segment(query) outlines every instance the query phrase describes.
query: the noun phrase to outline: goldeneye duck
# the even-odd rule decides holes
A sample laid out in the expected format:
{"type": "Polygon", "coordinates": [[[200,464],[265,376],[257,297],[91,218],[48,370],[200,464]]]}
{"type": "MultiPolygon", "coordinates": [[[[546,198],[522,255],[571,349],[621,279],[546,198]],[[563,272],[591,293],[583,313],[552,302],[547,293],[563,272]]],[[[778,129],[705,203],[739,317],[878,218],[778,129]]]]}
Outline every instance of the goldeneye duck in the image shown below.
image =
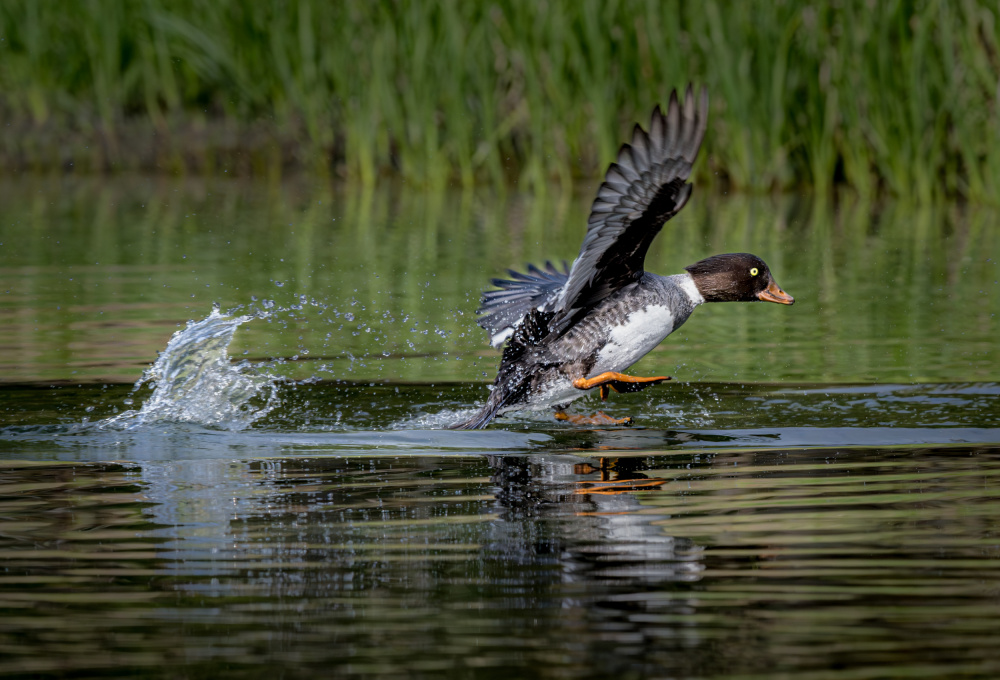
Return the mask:
{"type": "Polygon", "coordinates": [[[529,264],[527,274],[509,270],[511,278],[491,281],[498,289],[483,294],[477,323],[490,333],[493,346],[505,345],[499,370],[486,404],[472,417],[451,427],[455,429],[481,429],[504,410],[556,407],[556,418],[584,423],[628,423],[632,420],[565,415],[563,408],[595,387],[605,399],[610,391],[632,392],[669,379],[665,376],[639,377],[622,373],[683,324],[698,305],[706,302],[765,301],[791,305],[795,300],[776,284],[766,263],[754,254],[738,253],[714,255],[686,267],[684,273],[664,277],[644,271],[643,264],[648,247],[665,222],[685,207],[693,186],[687,182],[707,128],[708,94],[703,88],[697,104],[689,84],[682,105],[673,91],[665,115],[658,106],[652,113],[649,133],[636,124],[631,142],[622,146],[594,200],[581,252],[571,267],[547,264],[541,269],[529,264]]]}

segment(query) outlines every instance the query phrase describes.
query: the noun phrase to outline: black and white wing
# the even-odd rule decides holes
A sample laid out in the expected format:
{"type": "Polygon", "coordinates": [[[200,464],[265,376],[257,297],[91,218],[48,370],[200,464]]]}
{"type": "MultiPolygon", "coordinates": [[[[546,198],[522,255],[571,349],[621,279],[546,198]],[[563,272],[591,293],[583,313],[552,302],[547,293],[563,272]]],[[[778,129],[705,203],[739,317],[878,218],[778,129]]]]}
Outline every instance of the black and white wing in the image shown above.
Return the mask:
{"type": "Polygon", "coordinates": [[[701,145],[707,127],[708,93],[703,89],[697,103],[692,88],[689,84],[682,105],[678,101],[676,90],[672,92],[665,115],[658,106],[652,113],[649,133],[636,124],[631,142],[622,146],[616,162],[611,164],[594,202],[588,222],[588,229],[579,255],[553,308],[564,323],[568,323],[576,311],[590,308],[622,287],[637,280],[643,272],[644,259],[650,244],[665,222],[682,209],[690,196],[691,185],[686,182],[701,145]]]}
{"type": "Polygon", "coordinates": [[[529,264],[527,275],[513,270],[507,270],[512,279],[494,279],[490,282],[499,289],[485,292],[481,299],[481,305],[477,312],[480,316],[477,323],[490,333],[492,346],[500,347],[512,334],[523,318],[536,308],[548,312],[558,299],[562,288],[568,279],[569,271],[568,265],[563,261],[562,272],[550,262],[546,262],[544,270],[529,264]]]}

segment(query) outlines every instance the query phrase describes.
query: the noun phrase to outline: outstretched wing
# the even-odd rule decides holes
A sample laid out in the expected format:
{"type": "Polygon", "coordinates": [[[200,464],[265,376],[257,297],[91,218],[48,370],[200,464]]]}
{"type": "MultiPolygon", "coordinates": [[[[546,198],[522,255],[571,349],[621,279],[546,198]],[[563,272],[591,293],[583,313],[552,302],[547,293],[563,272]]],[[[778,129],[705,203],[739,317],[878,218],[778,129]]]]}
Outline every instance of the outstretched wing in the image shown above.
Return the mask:
{"type": "Polygon", "coordinates": [[[547,261],[543,270],[529,264],[527,275],[513,270],[508,270],[511,279],[494,279],[490,282],[499,289],[485,292],[481,299],[481,305],[477,312],[480,316],[477,323],[490,333],[492,345],[499,347],[514,331],[523,318],[535,309],[548,311],[559,298],[560,291],[568,279],[568,266],[564,261],[562,271],[547,261]]]}
{"type": "Polygon", "coordinates": [[[653,111],[649,133],[636,124],[631,143],[622,145],[616,162],[610,165],[593,205],[584,242],[554,309],[566,321],[577,310],[587,309],[641,276],[645,257],[650,244],[665,222],[682,209],[690,196],[691,185],[686,183],[699,150],[707,127],[708,105],[707,89],[703,89],[696,107],[693,91],[689,84],[682,106],[678,101],[676,90],[672,92],[665,116],[658,107],[653,111]]]}

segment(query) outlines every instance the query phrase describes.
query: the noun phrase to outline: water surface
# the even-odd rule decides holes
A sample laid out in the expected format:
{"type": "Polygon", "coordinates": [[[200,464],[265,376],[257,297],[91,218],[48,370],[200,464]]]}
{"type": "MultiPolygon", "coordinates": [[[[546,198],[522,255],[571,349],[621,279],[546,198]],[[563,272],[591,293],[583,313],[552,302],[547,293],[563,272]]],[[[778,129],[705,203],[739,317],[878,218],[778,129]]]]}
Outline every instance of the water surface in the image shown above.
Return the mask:
{"type": "MultiPolygon", "coordinates": [[[[576,257],[592,195],[590,186],[544,195],[476,193],[427,194],[393,186],[373,195],[325,187],[133,179],[117,181],[3,182],[0,187],[0,379],[7,381],[133,382],[164,346],[172,331],[207,315],[214,301],[224,310],[270,299],[276,307],[304,307],[241,329],[232,355],[257,358],[298,357],[298,376],[405,381],[487,381],[499,360],[472,319],[480,291],[508,267],[576,257]]],[[[780,284],[797,299],[794,309],[768,304],[707,306],[636,368],[650,375],[665,372],[683,381],[929,382],[1000,381],[997,335],[1000,330],[1000,219],[995,209],[946,205],[919,208],[897,203],[870,205],[847,199],[836,207],[799,198],[701,197],[691,202],[654,243],[646,262],[648,270],[668,275],[714,252],[750,251],[766,259],[780,284]]]]}
{"type": "Polygon", "coordinates": [[[576,255],[592,188],[573,194],[424,194],[397,187],[367,195],[318,186],[134,180],[5,182],[0,195],[0,675],[34,677],[609,677],[844,678],[997,677],[1000,665],[1000,376],[997,352],[999,229],[995,211],[967,206],[823,205],[804,199],[696,197],[650,252],[648,269],[669,274],[713,252],[750,251],[763,256],[797,305],[708,305],[636,367],[637,374],[671,374],[675,380],[640,393],[579,402],[576,410],[635,416],[636,427],[574,428],[543,413],[513,414],[482,433],[441,430],[483,400],[498,359],[472,318],[479,290],[506,267],[576,255]]]}

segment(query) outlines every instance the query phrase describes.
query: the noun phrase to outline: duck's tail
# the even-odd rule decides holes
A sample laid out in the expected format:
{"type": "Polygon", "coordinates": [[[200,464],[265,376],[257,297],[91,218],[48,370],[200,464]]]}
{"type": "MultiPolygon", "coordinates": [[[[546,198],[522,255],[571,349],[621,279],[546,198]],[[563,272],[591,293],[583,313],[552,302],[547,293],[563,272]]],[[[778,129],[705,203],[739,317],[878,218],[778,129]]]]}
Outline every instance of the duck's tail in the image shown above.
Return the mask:
{"type": "Polygon", "coordinates": [[[479,411],[467,419],[449,426],[448,429],[483,429],[505,408],[525,403],[532,383],[532,372],[521,366],[519,362],[512,361],[502,365],[486,402],[479,411]]]}
{"type": "Polygon", "coordinates": [[[459,422],[447,426],[447,429],[458,430],[483,429],[494,419],[499,412],[501,406],[493,406],[488,400],[487,403],[477,412],[469,418],[459,422]]]}
{"type": "Polygon", "coordinates": [[[554,313],[534,309],[519,323],[504,349],[498,373],[486,404],[472,417],[450,426],[449,429],[482,429],[506,407],[526,402],[529,393],[538,373],[553,367],[525,356],[529,348],[535,348],[548,332],[548,322],[553,318],[554,313]]]}
{"type": "Polygon", "coordinates": [[[489,397],[483,407],[469,418],[454,424],[448,426],[448,429],[460,430],[477,429],[483,429],[494,419],[505,405],[507,401],[504,397],[503,391],[499,386],[495,386],[489,397]]]}

